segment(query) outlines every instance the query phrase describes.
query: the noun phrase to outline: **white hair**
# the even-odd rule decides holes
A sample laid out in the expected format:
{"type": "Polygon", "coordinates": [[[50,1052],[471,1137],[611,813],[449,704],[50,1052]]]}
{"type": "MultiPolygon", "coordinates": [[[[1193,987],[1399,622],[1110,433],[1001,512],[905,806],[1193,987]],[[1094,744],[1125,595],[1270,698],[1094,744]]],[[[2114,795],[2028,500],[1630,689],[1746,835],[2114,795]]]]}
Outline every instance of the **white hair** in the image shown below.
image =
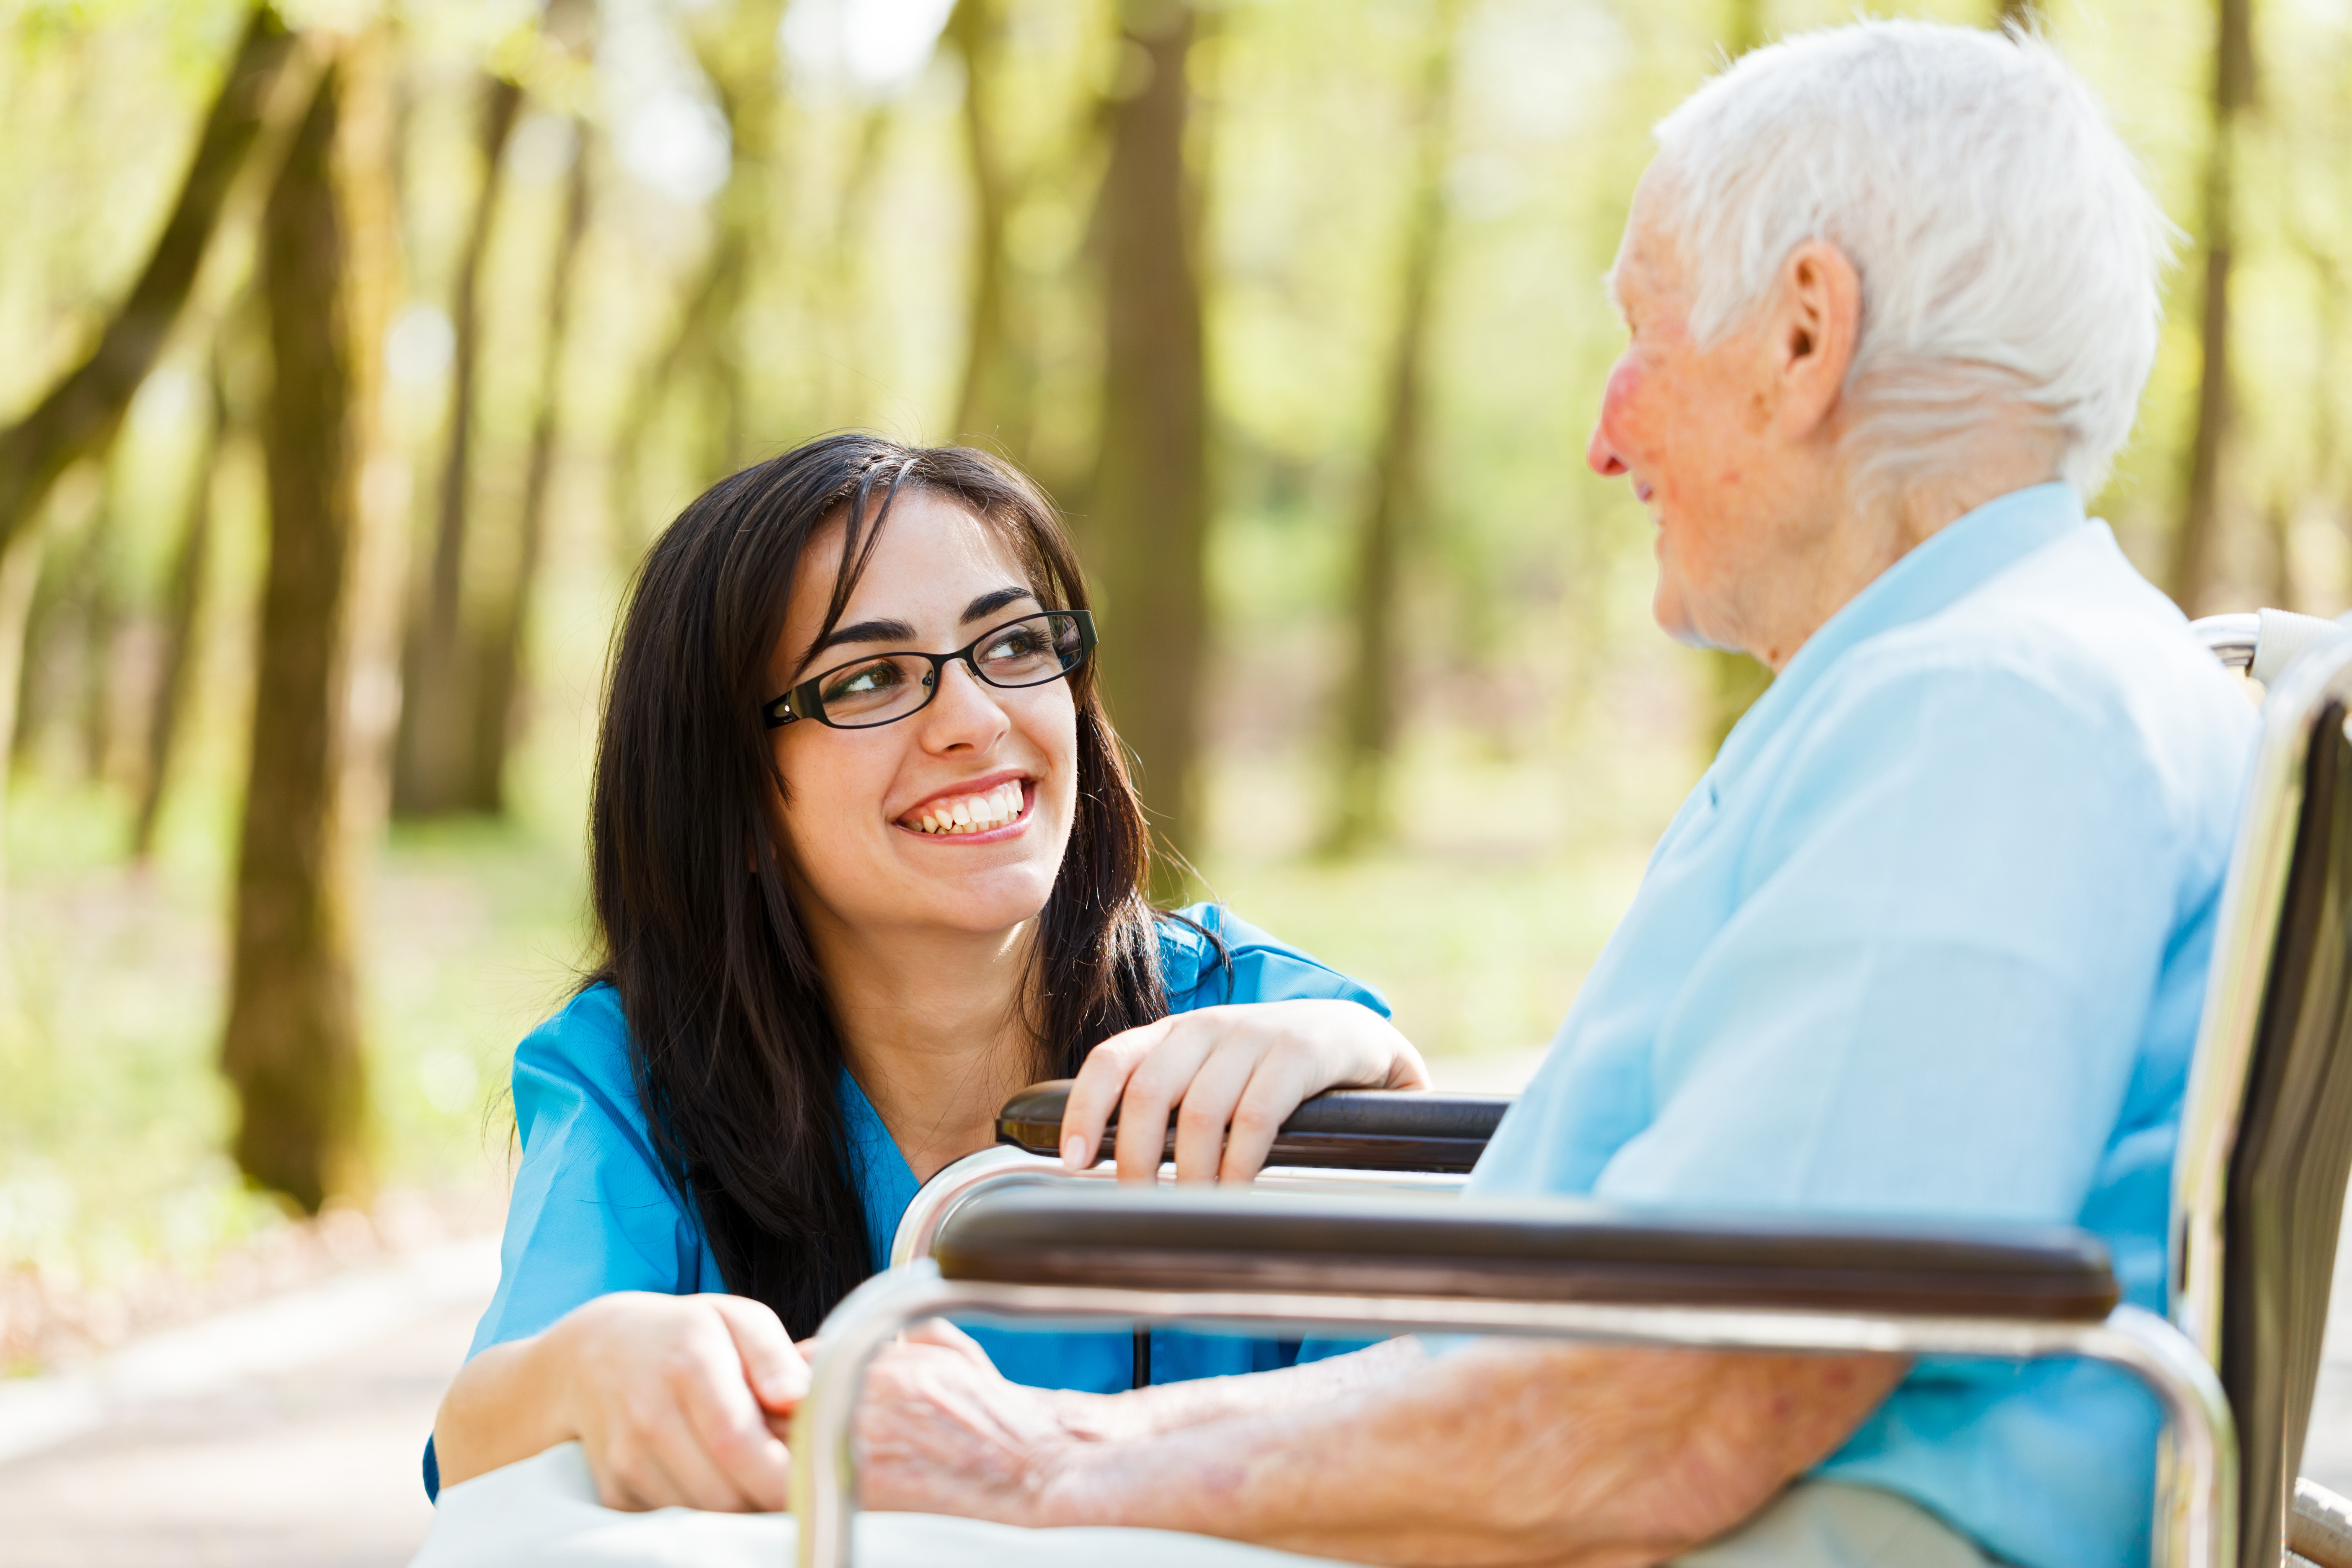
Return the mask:
{"type": "Polygon", "coordinates": [[[1808,240],[1833,244],[1858,269],[1863,298],[1859,340],[1844,388],[1851,421],[1843,439],[1855,486],[1895,495],[1964,467],[1990,411],[2003,410],[2058,436],[2061,476],[2087,499],[2098,489],[2127,437],[2158,348],[2160,280],[2176,236],[2093,91],[2039,37],[1908,21],[1868,21],[1795,37],[1748,53],[1657,125],[1659,193],[1691,287],[1691,332],[1703,346],[1717,341],[1769,298],[1787,257],[1808,240]]]}

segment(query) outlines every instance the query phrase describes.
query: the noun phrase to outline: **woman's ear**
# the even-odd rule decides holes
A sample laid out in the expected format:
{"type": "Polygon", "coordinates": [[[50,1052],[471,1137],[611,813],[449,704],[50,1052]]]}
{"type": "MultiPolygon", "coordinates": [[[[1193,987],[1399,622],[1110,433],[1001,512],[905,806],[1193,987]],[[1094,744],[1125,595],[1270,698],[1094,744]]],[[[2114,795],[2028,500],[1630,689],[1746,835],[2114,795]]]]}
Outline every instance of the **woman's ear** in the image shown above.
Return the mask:
{"type": "Polygon", "coordinates": [[[1779,300],[1769,340],[1776,386],[1775,415],[1785,435],[1806,436],[1826,423],[1835,413],[1858,342],[1862,301],[1858,271],[1841,249],[1826,241],[1814,240],[1797,247],[1782,265],[1779,300]]]}

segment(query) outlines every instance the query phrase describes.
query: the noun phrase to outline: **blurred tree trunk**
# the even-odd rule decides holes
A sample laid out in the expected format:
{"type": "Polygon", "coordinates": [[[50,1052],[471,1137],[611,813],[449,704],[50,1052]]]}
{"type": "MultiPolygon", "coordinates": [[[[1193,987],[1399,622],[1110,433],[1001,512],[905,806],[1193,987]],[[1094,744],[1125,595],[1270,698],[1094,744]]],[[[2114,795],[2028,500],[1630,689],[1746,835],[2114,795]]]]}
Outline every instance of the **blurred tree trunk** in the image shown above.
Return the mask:
{"type": "Polygon", "coordinates": [[[2165,586],[2188,614],[2197,615],[2210,584],[2220,517],[2221,486],[2232,416],[2229,285],[2235,247],[2234,204],[2239,142],[2256,89],[2250,0],[2218,0],[2212,125],[2201,183],[2203,278],[2200,332],[2202,357],[2194,433],[2189,446],[2182,512],[2174,536],[2165,586]]]}
{"type": "Polygon", "coordinates": [[[516,558],[509,586],[489,616],[481,653],[469,805],[478,811],[503,816],[507,806],[506,774],[510,744],[518,730],[519,676],[542,552],[553,465],[561,427],[561,371],[570,331],[574,262],[588,225],[590,192],[586,123],[574,121],[575,149],[567,184],[563,222],[554,250],[546,289],[547,321],[538,380],[538,397],[519,520],[516,558]]]}
{"type": "Polygon", "coordinates": [[[106,783],[114,743],[113,682],[116,652],[123,618],[120,585],[119,540],[122,522],[122,479],[118,463],[110,463],[100,514],[88,540],[73,717],[82,776],[92,783],[106,783]]]}
{"type": "Polygon", "coordinates": [[[478,394],[481,268],[499,206],[505,153],[520,109],[521,89],[505,77],[485,76],[478,145],[483,173],[461,255],[453,297],[454,349],[451,403],[432,551],[417,578],[403,659],[402,704],[393,755],[392,809],[397,816],[416,817],[446,814],[467,806],[474,773],[475,709],[479,700],[468,658],[464,600],[475,413],[478,394]]]}
{"type": "Polygon", "coordinates": [[[828,350],[835,374],[826,390],[826,424],[855,424],[870,417],[872,374],[868,363],[866,322],[871,310],[864,295],[866,254],[871,213],[889,145],[893,119],[891,105],[886,100],[870,105],[860,117],[832,223],[831,243],[822,274],[832,330],[828,350]]]}
{"type": "Polygon", "coordinates": [[[1001,0],[959,0],[943,37],[964,61],[966,75],[963,112],[973,204],[966,356],[953,426],[957,440],[985,439],[1018,462],[1027,459],[1030,379],[1009,321],[1011,284],[1005,234],[1012,193],[992,98],[1001,58],[1003,22],[1001,0]]]}
{"type": "MultiPolygon", "coordinates": [[[[1735,650],[1711,649],[1704,653],[1706,684],[1705,729],[1709,756],[1719,751],[1729,732],[1772,681],[1772,670],[1752,657],[1735,650]]],[[[1726,41],[1727,54],[1734,59],[1766,42],[1768,24],[1764,0],[1732,0],[1726,41]]]]}
{"type": "Polygon", "coordinates": [[[741,462],[751,446],[740,360],[734,339],[753,258],[764,237],[772,191],[778,114],[776,37],[782,0],[748,0],[719,12],[692,34],[694,51],[729,125],[731,153],[730,175],[714,205],[716,233],[697,279],[688,289],[671,339],[638,378],[623,419],[611,472],[610,489],[615,561],[624,571],[633,570],[650,529],[640,518],[645,503],[640,484],[647,447],[656,437],[667,401],[690,384],[712,403],[700,423],[701,441],[692,458],[698,488],[719,478],[741,462]]]}
{"type": "Polygon", "coordinates": [[[342,742],[349,562],[358,512],[357,362],[345,272],[350,252],[332,173],[342,66],[329,63],[264,212],[258,260],[274,374],[261,421],[270,516],[268,563],[262,595],[250,755],[236,882],[230,1002],[221,1060],[240,1100],[234,1154],[247,1177],[315,1212],[331,1194],[353,1191],[364,1179],[365,1079],[354,1008],[338,804],[342,742]]]}
{"type": "Polygon", "coordinates": [[[213,492],[219,455],[226,440],[227,418],[224,372],[217,345],[209,361],[205,416],[185,521],[173,558],[166,591],[165,623],[159,672],[149,708],[140,794],[131,837],[131,856],[142,863],[151,857],[162,804],[190,699],[196,661],[194,650],[214,521],[213,492]]]}
{"type": "Polygon", "coordinates": [[[26,658],[27,623],[40,571],[46,531],[37,517],[33,526],[20,529],[0,550],[0,1047],[5,1047],[26,1027],[18,1007],[8,929],[5,845],[12,770],[5,762],[14,754],[26,658]]]}
{"type": "Polygon", "coordinates": [[[174,205],[141,276],[88,356],[16,424],[0,431],[0,545],[29,525],[47,491],[73,461],[103,449],[110,442],[132,395],[149,373],[189,296],[209,241],[249,152],[268,121],[279,79],[295,50],[295,41],[269,5],[255,7],[207,116],[174,205]]]}
{"type": "Polygon", "coordinates": [[[1112,716],[1139,763],[1138,783],[1160,837],[1181,858],[1158,867],[1153,892],[1165,900],[1181,895],[1190,879],[1181,858],[1195,847],[1195,783],[1200,677],[1205,656],[1206,419],[1202,289],[1194,255],[1200,194],[1185,161],[1191,96],[1186,69],[1196,21],[1191,4],[1129,1],[1124,32],[1139,81],[1110,109],[1109,152],[1096,219],[1103,268],[1105,364],[1097,464],[1089,489],[1087,533],[1104,587],[1106,647],[1101,677],[1112,716]]]}
{"type": "Polygon", "coordinates": [[[1400,563],[1407,530],[1421,516],[1426,499],[1424,484],[1427,361],[1433,343],[1433,300],[1445,228],[1444,181],[1451,153],[1459,0],[1439,0],[1414,113],[1417,123],[1413,184],[1408,198],[1398,314],[1382,421],[1364,514],[1359,523],[1352,606],[1352,650],[1340,700],[1341,736],[1335,802],[1324,845],[1328,853],[1351,855],[1385,837],[1391,829],[1390,773],[1399,714],[1395,641],[1400,563]]]}

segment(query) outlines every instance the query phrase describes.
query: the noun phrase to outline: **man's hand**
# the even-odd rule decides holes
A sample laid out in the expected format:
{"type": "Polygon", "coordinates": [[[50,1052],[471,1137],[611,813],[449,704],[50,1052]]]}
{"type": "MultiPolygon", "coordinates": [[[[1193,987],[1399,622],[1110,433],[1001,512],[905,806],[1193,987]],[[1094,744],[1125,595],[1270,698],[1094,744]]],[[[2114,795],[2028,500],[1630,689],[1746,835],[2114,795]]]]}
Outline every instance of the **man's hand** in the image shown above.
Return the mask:
{"type": "Polygon", "coordinates": [[[1204,1007],[1123,1032],[1097,1044],[1081,1068],[1067,1100],[1062,1130],[1062,1155],[1066,1167],[1082,1171],[1094,1163],[1112,1112],[1118,1112],[1116,1154],[1121,1181],[1151,1181],[1160,1168],[1171,1110],[1177,1110],[1175,1163],[1179,1181],[1247,1183],[1262,1168],[1281,1123],[1308,1097],[1336,1087],[1426,1090],[1430,1079],[1418,1051],[1385,1018],[1360,1004],[1328,998],[1204,1007]]]}
{"type": "Polygon", "coordinates": [[[949,1513],[1024,1526],[1039,1523],[1041,1497],[1063,1451],[1081,1440],[1061,1419],[1053,1395],[1006,1381],[972,1340],[942,1321],[922,1323],[877,1356],[867,1371],[856,1421],[861,1505],[868,1510],[949,1513]]]}

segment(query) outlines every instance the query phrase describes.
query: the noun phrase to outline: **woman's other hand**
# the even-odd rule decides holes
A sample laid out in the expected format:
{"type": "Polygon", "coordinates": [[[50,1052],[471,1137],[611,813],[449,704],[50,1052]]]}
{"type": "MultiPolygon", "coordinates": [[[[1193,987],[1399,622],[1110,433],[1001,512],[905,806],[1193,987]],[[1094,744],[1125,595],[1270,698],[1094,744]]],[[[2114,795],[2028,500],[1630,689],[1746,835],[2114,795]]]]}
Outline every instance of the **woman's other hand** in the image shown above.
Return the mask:
{"type": "Polygon", "coordinates": [[[808,1368],[772,1308],[747,1298],[713,1294],[683,1297],[623,1292],[584,1304],[549,1331],[572,1373],[564,1403],[606,1507],[646,1510],[675,1504],[718,1511],[776,1511],[788,1506],[789,1458],[770,1420],[787,1415],[808,1388],[808,1368]]]}
{"type": "Polygon", "coordinates": [[[1118,1114],[1115,1150],[1120,1180],[1152,1180],[1161,1163],[1171,1111],[1175,1111],[1177,1179],[1246,1183],[1263,1167],[1279,1126],[1306,1099],[1332,1088],[1427,1089],[1430,1082],[1419,1052],[1384,1017],[1356,1002],[1321,998],[1203,1007],[1112,1036],[1095,1047],[1080,1069],[1066,1103],[1060,1144],[1065,1166],[1078,1171],[1094,1164],[1112,1112],[1118,1114]]]}
{"type": "Polygon", "coordinates": [[[484,1351],[460,1373],[436,1422],[436,1447],[448,1485],[575,1438],[583,1444],[602,1501],[610,1508],[637,1510],[677,1505],[718,1511],[774,1511],[788,1507],[788,1456],[775,1430],[807,1390],[808,1367],[772,1310],[759,1301],[715,1293],[686,1297],[623,1291],[587,1301],[537,1337],[484,1351]]]}

